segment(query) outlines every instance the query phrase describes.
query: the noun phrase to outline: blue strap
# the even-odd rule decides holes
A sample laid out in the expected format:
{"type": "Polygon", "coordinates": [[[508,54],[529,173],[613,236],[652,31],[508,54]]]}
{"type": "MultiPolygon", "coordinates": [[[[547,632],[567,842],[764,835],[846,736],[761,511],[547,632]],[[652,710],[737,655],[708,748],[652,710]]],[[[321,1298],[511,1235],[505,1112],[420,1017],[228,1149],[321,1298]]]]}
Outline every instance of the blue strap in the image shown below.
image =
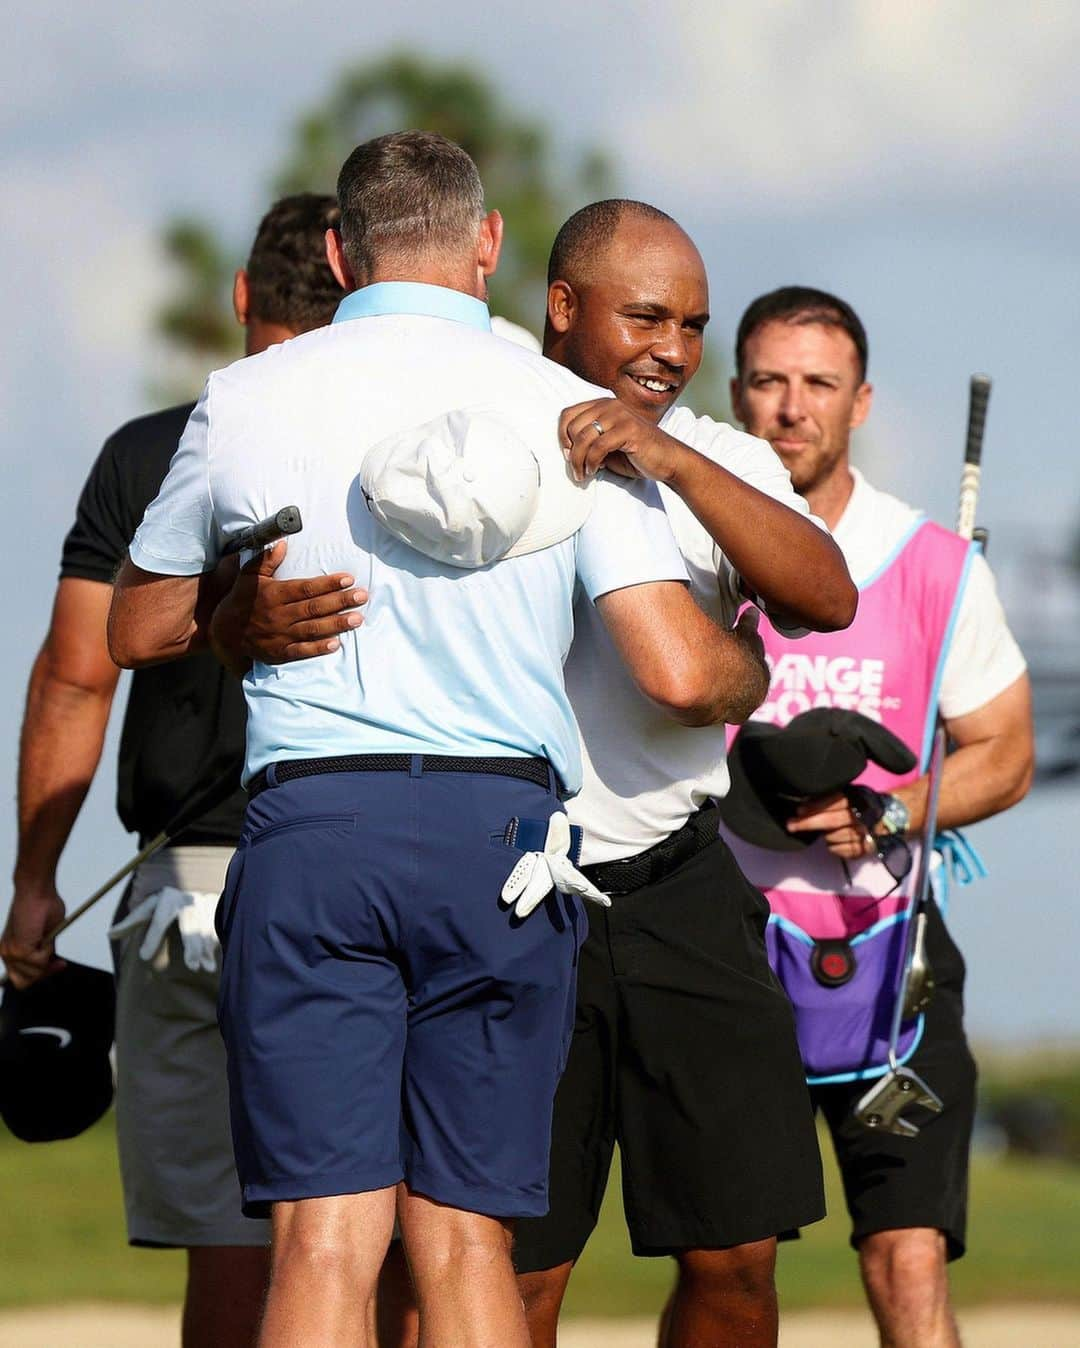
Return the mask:
{"type": "Polygon", "coordinates": [[[935,897],[942,912],[946,910],[953,883],[963,888],[988,875],[984,861],[976,849],[958,829],[940,831],[935,837],[934,847],[942,859],[942,865],[936,876],[935,897]]]}

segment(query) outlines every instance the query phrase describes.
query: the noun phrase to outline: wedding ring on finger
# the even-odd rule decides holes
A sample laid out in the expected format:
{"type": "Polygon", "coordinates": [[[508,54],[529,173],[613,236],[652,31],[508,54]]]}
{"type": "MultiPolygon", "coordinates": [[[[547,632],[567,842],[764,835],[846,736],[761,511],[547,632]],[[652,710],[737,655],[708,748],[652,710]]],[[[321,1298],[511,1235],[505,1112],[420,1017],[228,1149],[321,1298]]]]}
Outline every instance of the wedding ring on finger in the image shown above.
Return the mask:
{"type": "Polygon", "coordinates": [[[594,420],[589,423],[596,431],[599,437],[605,433],[604,428],[600,422],[596,420],[594,420]]]}

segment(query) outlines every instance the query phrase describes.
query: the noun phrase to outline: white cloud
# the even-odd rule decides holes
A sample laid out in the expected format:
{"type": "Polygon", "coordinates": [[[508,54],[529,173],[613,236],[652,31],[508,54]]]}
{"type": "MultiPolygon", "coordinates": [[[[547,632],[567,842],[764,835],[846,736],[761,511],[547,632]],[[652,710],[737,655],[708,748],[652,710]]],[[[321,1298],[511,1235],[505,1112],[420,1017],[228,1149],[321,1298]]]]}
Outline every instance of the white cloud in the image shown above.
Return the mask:
{"type": "Polygon", "coordinates": [[[984,5],[975,0],[839,0],[832,4],[761,0],[757,3],[704,5],[678,0],[670,11],[682,32],[679,74],[654,88],[651,113],[640,118],[652,160],[673,177],[696,171],[707,194],[732,202],[806,207],[844,198],[856,205],[902,191],[1010,190],[1018,180],[1052,183],[1080,178],[1080,150],[1073,135],[1048,136],[1051,126],[1076,123],[1080,109],[1071,57],[1080,43],[1080,7],[1066,3],[984,5]]]}

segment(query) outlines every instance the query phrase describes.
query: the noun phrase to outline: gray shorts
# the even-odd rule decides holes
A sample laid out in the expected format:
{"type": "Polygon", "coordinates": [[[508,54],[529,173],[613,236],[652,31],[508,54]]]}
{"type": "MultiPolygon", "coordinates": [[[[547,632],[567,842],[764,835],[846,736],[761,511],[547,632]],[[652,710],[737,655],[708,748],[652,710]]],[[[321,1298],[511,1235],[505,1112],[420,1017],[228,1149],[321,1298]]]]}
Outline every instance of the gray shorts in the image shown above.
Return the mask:
{"type": "MultiPolygon", "coordinates": [[[[184,962],[178,928],[174,922],[157,956],[149,963],[138,956],[146,928],[141,927],[112,941],[117,980],[116,1041],[118,1081],[116,1103],[118,1142],[129,1242],[141,1246],[257,1246],[269,1243],[268,1223],[243,1217],[230,1134],[225,1054],[216,1016],[218,974],[189,970],[184,962]]],[[[117,917],[167,885],[190,891],[221,891],[232,848],[214,846],[186,846],[162,850],[137,870],[117,917]]]]}

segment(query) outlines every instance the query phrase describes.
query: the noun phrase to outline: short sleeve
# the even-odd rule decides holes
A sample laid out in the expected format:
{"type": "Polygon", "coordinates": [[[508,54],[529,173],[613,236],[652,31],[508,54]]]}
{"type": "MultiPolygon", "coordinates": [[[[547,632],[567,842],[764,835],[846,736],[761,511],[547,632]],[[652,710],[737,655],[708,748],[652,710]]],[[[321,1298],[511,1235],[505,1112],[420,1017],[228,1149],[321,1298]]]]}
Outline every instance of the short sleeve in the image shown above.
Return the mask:
{"type": "Polygon", "coordinates": [[[577,537],[577,571],[585,592],[594,601],[602,595],[618,589],[659,581],[689,582],[687,571],[654,482],[617,477],[603,470],[596,479],[594,507],[577,537]]]}
{"type": "Polygon", "coordinates": [[[75,521],[63,544],[60,572],[60,579],[75,578],[93,580],[111,584],[125,553],[137,523],[127,506],[131,493],[125,490],[119,463],[116,436],[107,441],[88,475],[77,504],[75,521]]]}
{"type": "Polygon", "coordinates": [[[211,379],[192,412],[159,493],[148,507],[130,545],[129,554],[134,565],[154,574],[185,576],[198,574],[213,568],[220,556],[223,537],[215,522],[209,487],[209,439],[211,379]]]}
{"type": "Polygon", "coordinates": [[[992,574],[985,558],[979,553],[973,559],[960,605],[956,625],[943,672],[940,699],[941,713],[947,719],[956,719],[979,709],[1010,687],[1026,671],[1026,661],[1009,629],[992,574]]]}

